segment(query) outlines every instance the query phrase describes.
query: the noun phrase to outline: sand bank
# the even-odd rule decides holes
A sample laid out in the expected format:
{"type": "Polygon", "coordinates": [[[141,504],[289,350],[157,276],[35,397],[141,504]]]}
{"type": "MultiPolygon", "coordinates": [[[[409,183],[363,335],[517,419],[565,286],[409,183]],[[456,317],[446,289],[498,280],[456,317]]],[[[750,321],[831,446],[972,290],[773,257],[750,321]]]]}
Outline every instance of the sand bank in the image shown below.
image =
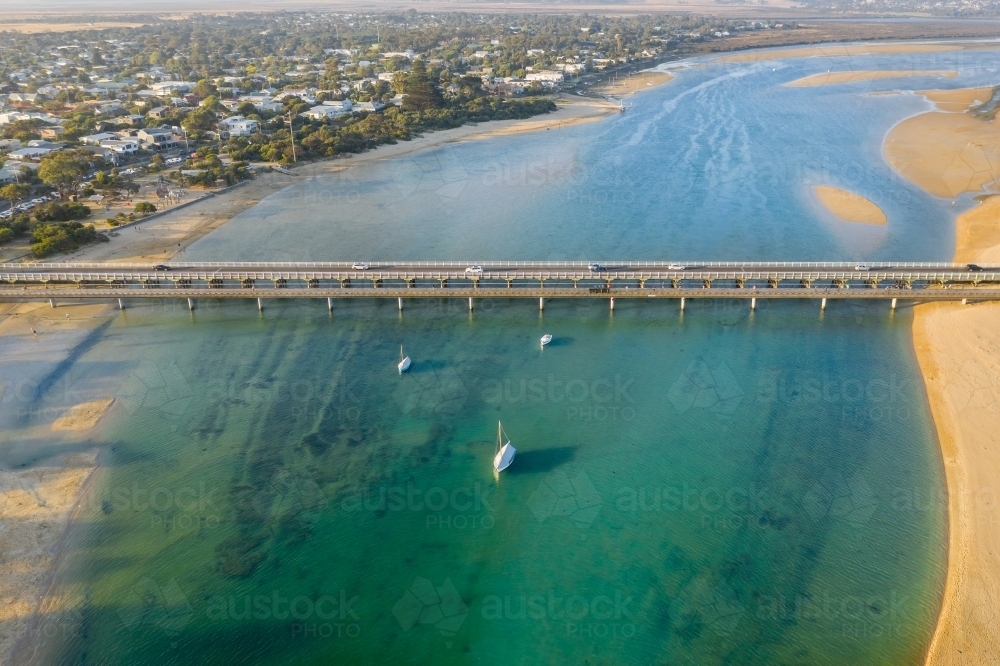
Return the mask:
{"type": "Polygon", "coordinates": [[[819,185],[813,187],[813,191],[825,208],[840,220],[847,222],[883,226],[887,223],[886,215],[876,204],[866,198],[852,192],[831,186],[819,185]]]}
{"type": "Polygon", "coordinates": [[[669,72],[652,69],[639,72],[627,77],[606,82],[589,88],[591,92],[620,98],[656,88],[673,80],[675,76],[669,72]]]}
{"type": "Polygon", "coordinates": [[[27,628],[45,590],[49,570],[54,560],[57,544],[68,523],[81,491],[96,466],[96,452],[68,456],[50,466],[44,466],[16,472],[0,470],[0,573],[0,624],[4,629],[0,634],[0,664],[8,663],[10,651],[27,628]]]}
{"type": "Polygon", "coordinates": [[[883,156],[896,171],[921,188],[939,197],[954,198],[964,192],[980,192],[993,189],[1000,174],[1000,146],[997,139],[999,126],[995,120],[987,121],[963,111],[978,100],[988,99],[987,89],[978,88],[961,91],[925,91],[921,93],[934,102],[940,99],[938,110],[917,115],[900,122],[890,130],[883,146],[883,156]]]}
{"type": "Polygon", "coordinates": [[[792,58],[815,57],[840,57],[885,54],[898,54],[940,52],[962,50],[963,46],[950,44],[906,43],[897,43],[893,44],[836,44],[823,46],[796,48],[768,51],[741,53],[723,56],[716,59],[717,62],[757,62],[792,58]]]}
{"type": "Polygon", "coordinates": [[[973,106],[983,103],[992,97],[993,88],[988,87],[968,88],[952,90],[923,90],[915,93],[924,97],[935,104],[938,109],[943,111],[958,112],[964,111],[973,106]]]}
{"type": "Polygon", "coordinates": [[[52,430],[59,431],[81,431],[90,429],[97,423],[114,401],[114,397],[109,397],[78,404],[72,407],[52,423],[52,430]]]}
{"type": "Polygon", "coordinates": [[[811,75],[784,84],[790,87],[810,87],[841,84],[853,82],[892,78],[923,76],[933,76],[949,78],[954,78],[959,74],[955,71],[939,70],[857,70],[853,71],[830,72],[811,75]]]}
{"type": "MultiPolygon", "coordinates": [[[[928,304],[917,306],[913,324],[914,344],[941,446],[948,489],[949,549],[947,578],[941,611],[927,658],[928,666],[966,666],[995,664],[1000,651],[1000,461],[1000,321],[1000,304],[991,302],[965,306],[949,303],[928,304]]],[[[1000,197],[993,197],[958,218],[958,242],[955,259],[963,262],[1000,263],[1000,197]]]]}

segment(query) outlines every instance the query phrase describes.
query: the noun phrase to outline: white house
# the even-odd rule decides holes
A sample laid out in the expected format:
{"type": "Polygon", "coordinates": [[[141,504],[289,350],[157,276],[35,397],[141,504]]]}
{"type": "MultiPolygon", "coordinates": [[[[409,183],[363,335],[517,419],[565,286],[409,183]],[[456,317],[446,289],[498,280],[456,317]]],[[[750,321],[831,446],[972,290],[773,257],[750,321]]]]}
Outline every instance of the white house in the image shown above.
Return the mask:
{"type": "Polygon", "coordinates": [[[374,101],[370,101],[368,102],[359,102],[354,104],[352,108],[352,112],[367,112],[371,113],[383,110],[385,106],[382,102],[374,101]]]}
{"type": "Polygon", "coordinates": [[[133,140],[118,139],[106,140],[100,142],[99,147],[110,150],[119,155],[126,156],[131,156],[136,154],[139,149],[139,143],[133,140]]]}
{"type": "Polygon", "coordinates": [[[80,137],[79,141],[85,145],[93,145],[97,146],[101,145],[103,141],[116,140],[120,138],[118,134],[107,132],[106,132],[80,137]]]}
{"type": "Polygon", "coordinates": [[[565,77],[563,72],[559,71],[554,71],[547,70],[543,71],[526,73],[525,80],[529,81],[548,82],[563,82],[565,77]]]}
{"type": "Polygon", "coordinates": [[[343,107],[333,106],[326,104],[317,105],[304,112],[300,113],[299,116],[315,120],[324,120],[334,118],[351,112],[351,106],[349,102],[346,111],[343,107]]]}
{"type": "Polygon", "coordinates": [[[259,130],[259,121],[248,119],[242,116],[237,115],[221,120],[219,124],[222,128],[223,126],[230,136],[239,136],[244,137],[249,136],[259,130]]]}
{"type": "Polygon", "coordinates": [[[168,95],[172,93],[183,92],[187,92],[194,88],[196,84],[191,82],[181,81],[164,81],[162,82],[150,84],[149,88],[159,95],[168,95]]]}
{"type": "Polygon", "coordinates": [[[168,129],[142,129],[136,134],[141,147],[151,150],[161,151],[178,147],[178,142],[174,140],[172,131],[168,129]]]}

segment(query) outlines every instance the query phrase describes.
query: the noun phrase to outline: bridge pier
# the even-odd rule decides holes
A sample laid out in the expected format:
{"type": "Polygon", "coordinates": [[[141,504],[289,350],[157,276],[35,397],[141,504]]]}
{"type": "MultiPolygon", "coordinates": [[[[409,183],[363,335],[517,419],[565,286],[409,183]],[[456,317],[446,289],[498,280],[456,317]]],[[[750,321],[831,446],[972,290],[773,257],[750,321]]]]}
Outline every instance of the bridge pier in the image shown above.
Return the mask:
{"type": "Polygon", "coordinates": [[[328,311],[332,312],[333,307],[332,298],[327,298],[328,311]]]}
{"type": "Polygon", "coordinates": [[[258,311],[263,311],[262,300],[261,298],[257,298],[258,311]]]}
{"type": "Polygon", "coordinates": [[[401,311],[403,310],[403,300],[400,296],[398,299],[398,310],[401,311]]]}
{"type": "Polygon", "coordinates": [[[964,297],[961,301],[962,305],[966,305],[967,303],[967,299],[965,298],[964,297]]]}
{"type": "Polygon", "coordinates": [[[751,309],[752,311],[756,309],[756,297],[752,297],[751,300],[751,309]]]}
{"type": "Polygon", "coordinates": [[[468,301],[469,307],[469,311],[472,312],[474,308],[473,301],[473,297],[469,297],[468,301]]]}
{"type": "Polygon", "coordinates": [[[544,310],[544,299],[545,298],[541,297],[539,299],[539,310],[542,311],[544,310]]]}
{"type": "Polygon", "coordinates": [[[124,310],[123,302],[121,298],[118,299],[119,308],[120,310],[124,310]]]}
{"type": "Polygon", "coordinates": [[[821,310],[825,310],[826,308],[826,304],[827,300],[824,296],[821,300],[821,310]]]}
{"type": "Polygon", "coordinates": [[[680,310],[683,312],[685,309],[685,298],[683,297],[681,297],[680,302],[680,310]]]}
{"type": "Polygon", "coordinates": [[[50,298],[49,301],[51,309],[56,307],[56,302],[54,298],[50,298]]]}
{"type": "Polygon", "coordinates": [[[189,311],[193,311],[193,299],[188,297],[187,302],[189,309],[189,311]]]}
{"type": "Polygon", "coordinates": [[[891,301],[891,309],[894,310],[896,309],[897,302],[897,298],[893,297],[891,301]]]}
{"type": "Polygon", "coordinates": [[[611,297],[610,300],[610,310],[613,311],[614,309],[614,297],[611,297]]]}

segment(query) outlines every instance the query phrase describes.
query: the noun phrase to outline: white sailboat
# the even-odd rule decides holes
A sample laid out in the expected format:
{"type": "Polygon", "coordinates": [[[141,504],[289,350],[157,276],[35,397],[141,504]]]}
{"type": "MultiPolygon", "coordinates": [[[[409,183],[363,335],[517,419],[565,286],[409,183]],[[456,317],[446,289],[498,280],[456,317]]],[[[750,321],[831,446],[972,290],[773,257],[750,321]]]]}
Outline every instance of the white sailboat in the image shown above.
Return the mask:
{"type": "Polygon", "coordinates": [[[541,337],[540,342],[541,346],[543,347],[547,345],[552,341],[553,337],[551,334],[546,334],[541,337]]]}
{"type": "Polygon", "coordinates": [[[400,351],[400,361],[397,367],[398,367],[399,375],[408,370],[411,364],[411,360],[408,356],[404,356],[403,348],[401,344],[400,351]]]}
{"type": "Polygon", "coordinates": [[[500,423],[498,420],[498,432],[497,447],[493,462],[493,465],[496,472],[501,472],[512,464],[517,450],[511,445],[509,439],[503,444],[504,434],[500,423]]]}

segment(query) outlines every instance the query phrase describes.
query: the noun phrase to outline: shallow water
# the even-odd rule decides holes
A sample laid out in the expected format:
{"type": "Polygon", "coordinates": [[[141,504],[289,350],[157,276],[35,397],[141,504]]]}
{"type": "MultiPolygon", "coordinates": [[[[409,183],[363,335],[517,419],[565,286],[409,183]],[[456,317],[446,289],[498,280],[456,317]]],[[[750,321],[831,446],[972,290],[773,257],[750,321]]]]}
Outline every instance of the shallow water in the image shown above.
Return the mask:
{"type": "MultiPolygon", "coordinates": [[[[940,603],[947,538],[940,457],[910,343],[910,313],[875,303],[791,303],[691,302],[683,316],[672,301],[623,302],[612,315],[602,302],[549,302],[542,316],[530,302],[483,300],[471,315],[462,302],[366,303],[275,303],[260,314],[249,304],[204,302],[190,315],[181,303],[135,304],[65,374],[80,387],[113,383],[120,402],[107,430],[104,474],[73,535],[74,549],[59,577],[85,596],[74,626],[37,659],[110,663],[327,663],[332,658],[361,661],[501,662],[919,664],[940,603]],[[498,418],[519,451],[513,467],[495,481],[490,468],[498,418]],[[400,343],[415,362],[409,374],[395,372],[400,343]],[[548,331],[556,340],[542,351],[537,339],[548,331]]],[[[300,184],[276,194],[187,250],[186,259],[371,260],[434,258],[948,259],[953,242],[952,207],[904,184],[880,159],[880,139],[896,120],[928,107],[919,97],[863,95],[895,87],[887,80],[827,88],[782,88],[780,83],[833,67],[959,69],[957,80],[906,80],[907,87],[962,86],[993,79],[972,53],[688,67],[671,84],[637,98],[630,112],[591,126],[459,145],[300,184]],[[807,188],[816,182],[845,187],[873,199],[889,216],[886,228],[846,228],[819,211],[807,188]]]]}

